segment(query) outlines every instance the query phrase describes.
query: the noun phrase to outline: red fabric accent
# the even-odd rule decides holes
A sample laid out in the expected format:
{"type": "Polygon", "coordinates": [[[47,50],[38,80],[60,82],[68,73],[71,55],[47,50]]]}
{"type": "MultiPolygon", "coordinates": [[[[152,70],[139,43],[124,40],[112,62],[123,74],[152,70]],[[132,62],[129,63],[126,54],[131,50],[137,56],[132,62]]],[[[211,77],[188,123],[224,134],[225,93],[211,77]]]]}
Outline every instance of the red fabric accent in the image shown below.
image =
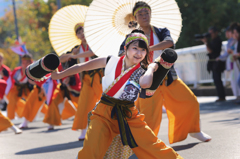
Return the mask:
{"type": "MultiPolygon", "coordinates": [[[[49,73],[44,76],[47,77],[47,79],[45,79],[42,81],[35,81],[36,84],[40,87],[45,83],[48,78],[50,75],[51,77],[51,73],[49,73]]],[[[58,67],[58,70],[61,71],[63,70],[63,68],[61,64],[61,62],[58,67]]],[[[52,80],[55,81],[57,80],[52,80]]]]}
{"type": "Polygon", "coordinates": [[[126,56],[124,56],[120,57],[120,58],[117,65],[115,72],[115,80],[121,73],[122,68],[123,58],[126,56]]]}
{"type": "Polygon", "coordinates": [[[76,81],[76,85],[72,86],[70,86],[71,88],[77,91],[80,91],[81,89],[81,83],[79,74],[75,74],[74,76],[76,81]]]}
{"type": "Polygon", "coordinates": [[[15,82],[14,78],[13,78],[15,74],[17,71],[17,70],[21,69],[21,66],[20,66],[18,67],[17,67],[12,71],[10,76],[11,80],[11,88],[12,88],[15,82]]]}
{"type": "Polygon", "coordinates": [[[11,88],[12,88],[15,82],[14,77],[15,73],[20,69],[21,69],[21,66],[19,66],[15,68],[12,72],[10,77],[11,77],[12,84],[11,88]]]}
{"type": "Polygon", "coordinates": [[[54,92],[57,87],[58,84],[56,80],[52,80],[53,82],[53,87],[51,97],[49,103],[50,106],[53,96],[54,92]]]}
{"type": "MultiPolygon", "coordinates": [[[[153,46],[154,44],[153,32],[151,28],[150,41],[150,45],[148,46],[153,46]]],[[[150,61],[152,64],[153,60],[153,51],[150,51],[149,56],[150,61]]]]}
{"type": "Polygon", "coordinates": [[[22,82],[26,77],[26,76],[21,68],[21,74],[22,78],[18,81],[22,82]]]}
{"type": "MultiPolygon", "coordinates": [[[[81,46],[84,52],[89,50],[89,46],[87,45],[86,51],[85,49],[82,44],[81,46]]],[[[85,62],[89,61],[89,57],[85,57],[85,62]]]]}
{"type": "MultiPolygon", "coordinates": [[[[71,86],[70,85],[71,88],[77,91],[80,91],[81,89],[81,83],[79,74],[78,73],[73,76],[75,76],[76,84],[77,85],[71,86]]],[[[63,71],[63,68],[60,62],[60,65],[58,67],[59,72],[63,71]]],[[[68,77],[65,77],[60,80],[62,81],[68,77]]]]}
{"type": "Polygon", "coordinates": [[[125,83],[130,77],[133,72],[140,67],[140,63],[138,64],[127,73],[110,89],[106,94],[112,97],[118,92],[118,91],[125,83]]]}
{"type": "Polygon", "coordinates": [[[38,85],[40,87],[47,81],[49,76],[51,76],[51,73],[49,73],[46,75],[44,76],[48,78],[46,79],[45,79],[42,81],[35,81],[36,85],[38,85]]]}
{"type": "Polygon", "coordinates": [[[1,72],[4,68],[7,72],[8,72],[9,76],[3,76],[3,80],[7,81],[8,77],[11,75],[11,71],[10,68],[3,64],[2,65],[0,69],[1,72]]]}
{"type": "MultiPolygon", "coordinates": [[[[60,72],[63,71],[63,66],[62,68],[61,62],[58,67],[58,71],[60,72]]],[[[63,77],[65,78],[59,79],[62,81],[68,77],[63,77]]]]}
{"type": "Polygon", "coordinates": [[[58,70],[59,72],[64,70],[63,69],[61,62],[58,67],[58,70]]]}
{"type": "Polygon", "coordinates": [[[5,88],[6,90],[7,85],[6,81],[2,79],[0,79],[0,99],[2,99],[5,93],[5,88]]]}

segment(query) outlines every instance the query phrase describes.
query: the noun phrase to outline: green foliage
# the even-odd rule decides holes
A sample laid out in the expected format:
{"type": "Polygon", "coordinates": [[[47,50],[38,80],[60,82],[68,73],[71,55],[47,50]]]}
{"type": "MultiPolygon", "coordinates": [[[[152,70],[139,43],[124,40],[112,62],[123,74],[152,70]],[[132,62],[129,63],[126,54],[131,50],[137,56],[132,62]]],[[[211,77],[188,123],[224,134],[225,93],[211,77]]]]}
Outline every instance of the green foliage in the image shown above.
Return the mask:
{"type": "MultiPolygon", "coordinates": [[[[22,41],[26,43],[27,50],[34,56],[32,57],[36,60],[40,58],[49,53],[54,52],[49,40],[48,33],[48,26],[51,18],[56,11],[57,11],[56,0],[50,0],[46,3],[42,0],[34,0],[30,2],[29,0],[23,0],[17,4],[16,11],[18,23],[18,29],[20,38],[21,37],[22,41]]],[[[6,54],[11,53],[12,56],[8,58],[8,55],[5,61],[13,70],[13,67],[17,66],[18,62],[11,64],[12,63],[11,59],[14,54],[9,48],[14,45],[16,37],[13,11],[11,10],[6,13],[4,17],[0,18],[0,46],[2,52],[6,54]]],[[[89,5],[92,0],[61,0],[62,4],[61,3],[62,7],[72,4],[76,4],[89,5]]],[[[16,58],[13,59],[18,59],[18,55],[15,53],[16,58]]]]}
{"type": "Polygon", "coordinates": [[[6,65],[11,69],[13,69],[18,66],[19,60],[19,56],[10,49],[11,48],[5,49],[1,49],[0,47],[0,52],[3,53],[4,57],[4,61],[3,61],[5,65],[6,65]]]}
{"type": "MultiPolygon", "coordinates": [[[[187,47],[202,44],[201,42],[196,42],[194,39],[194,34],[207,32],[209,26],[216,26],[222,31],[221,34],[224,40],[223,30],[228,26],[230,22],[235,21],[239,21],[240,10],[239,8],[240,4],[240,0],[227,0],[229,1],[221,0],[176,0],[179,6],[180,10],[182,14],[183,21],[183,25],[182,32],[178,41],[176,45],[178,49],[179,48],[187,47]]],[[[17,18],[18,22],[19,34],[22,39],[22,41],[26,42],[26,46],[29,52],[33,54],[33,58],[36,60],[45,55],[49,53],[54,51],[50,43],[48,35],[48,27],[50,20],[53,15],[57,10],[56,0],[50,0],[46,3],[42,0],[21,0],[21,3],[17,3],[17,18]]],[[[0,18],[0,48],[2,48],[2,52],[10,55],[6,59],[6,63],[13,67],[18,64],[11,64],[18,59],[18,55],[13,53],[9,48],[14,44],[16,37],[14,21],[13,11],[11,10],[6,13],[4,17],[0,18]],[[11,62],[11,58],[14,59],[11,62]]],[[[73,4],[89,5],[93,0],[61,0],[61,5],[62,7],[73,4]]]]}
{"type": "Polygon", "coordinates": [[[176,0],[182,14],[183,21],[183,25],[182,32],[178,41],[176,45],[178,49],[179,48],[187,47],[202,44],[201,42],[196,42],[194,39],[194,34],[203,33],[207,32],[209,27],[212,26],[216,26],[220,31],[223,40],[225,40],[225,35],[223,31],[230,23],[234,21],[238,21],[239,23],[240,7],[239,0],[227,0],[229,1],[221,0],[176,0]]]}

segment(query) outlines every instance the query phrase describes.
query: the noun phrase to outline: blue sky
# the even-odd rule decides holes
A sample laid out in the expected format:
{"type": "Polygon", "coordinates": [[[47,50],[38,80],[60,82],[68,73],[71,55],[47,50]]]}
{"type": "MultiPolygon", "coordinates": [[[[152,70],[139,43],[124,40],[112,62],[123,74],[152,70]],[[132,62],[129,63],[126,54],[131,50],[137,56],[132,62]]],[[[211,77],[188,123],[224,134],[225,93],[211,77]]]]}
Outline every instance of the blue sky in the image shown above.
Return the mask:
{"type": "Polygon", "coordinates": [[[0,17],[2,17],[5,13],[5,9],[10,9],[8,8],[13,6],[11,6],[12,4],[12,0],[0,0],[0,17]]]}
{"type": "MultiPolygon", "coordinates": [[[[6,8],[8,11],[8,9],[12,9],[12,0],[0,0],[0,17],[2,17],[5,13],[6,8]]],[[[17,3],[21,3],[21,0],[15,0],[16,4],[16,8],[17,7],[17,3]]],[[[44,2],[48,2],[48,0],[43,0],[44,2]]]]}
{"type": "MultiPolygon", "coordinates": [[[[13,9],[12,8],[12,0],[0,0],[0,17],[1,17],[5,14],[5,10],[13,9]]],[[[16,7],[17,9],[17,4],[21,3],[21,0],[15,0],[16,7]]]]}

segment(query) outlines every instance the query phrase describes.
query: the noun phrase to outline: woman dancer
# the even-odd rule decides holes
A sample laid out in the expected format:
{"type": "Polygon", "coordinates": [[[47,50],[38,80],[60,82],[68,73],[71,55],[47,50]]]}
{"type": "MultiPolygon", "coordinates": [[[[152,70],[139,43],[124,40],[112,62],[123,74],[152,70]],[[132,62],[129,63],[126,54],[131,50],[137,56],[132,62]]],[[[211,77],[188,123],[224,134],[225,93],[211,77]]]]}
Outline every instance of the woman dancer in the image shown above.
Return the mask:
{"type": "Polygon", "coordinates": [[[52,73],[52,79],[60,79],[66,76],[87,70],[105,67],[105,75],[103,78],[103,94],[96,108],[93,112],[93,114],[85,139],[83,149],[79,151],[78,158],[103,158],[114,137],[120,133],[123,144],[128,145],[133,149],[138,158],[166,158],[168,159],[183,158],[175,152],[172,148],[166,146],[162,141],[158,139],[144,121],[144,115],[139,113],[137,109],[134,105],[134,101],[137,99],[140,88],[148,88],[151,86],[153,78],[153,73],[158,67],[157,63],[148,64],[148,42],[146,36],[140,33],[132,33],[127,39],[125,45],[126,55],[120,58],[112,56],[105,58],[98,58],[85,63],[76,65],[65,71],[58,73],[52,73]],[[149,68],[145,71],[141,65],[149,68]]]}
{"type": "MultiPolygon", "coordinates": [[[[103,72],[101,68],[97,69],[96,69],[85,71],[81,74],[82,82],[83,86],[82,87],[80,96],[78,102],[78,106],[76,114],[74,120],[72,128],[74,130],[80,129],[81,133],[78,139],[81,141],[85,138],[86,131],[87,129],[88,118],[88,114],[94,107],[101,97],[102,91],[101,79],[103,75],[103,72]]],[[[81,40],[81,44],[79,47],[72,49],[73,55],[72,55],[67,58],[78,59],[80,63],[86,62],[95,58],[97,58],[96,57],[90,49],[86,41],[84,34],[83,23],[79,23],[75,26],[76,36],[81,40]]]]}

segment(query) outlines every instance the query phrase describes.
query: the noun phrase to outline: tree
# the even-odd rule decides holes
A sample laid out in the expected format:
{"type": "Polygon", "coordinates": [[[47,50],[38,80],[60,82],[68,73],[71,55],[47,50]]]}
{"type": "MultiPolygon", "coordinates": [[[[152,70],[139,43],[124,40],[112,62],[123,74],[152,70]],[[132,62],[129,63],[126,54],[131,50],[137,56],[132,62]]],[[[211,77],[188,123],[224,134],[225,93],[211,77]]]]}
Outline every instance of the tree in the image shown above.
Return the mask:
{"type": "MultiPolygon", "coordinates": [[[[34,0],[30,2],[27,0],[23,0],[22,3],[18,4],[16,10],[18,22],[19,36],[21,37],[22,41],[26,43],[27,50],[34,56],[32,57],[36,60],[40,58],[49,53],[54,52],[49,40],[48,33],[48,26],[51,18],[56,11],[57,11],[56,0],[50,0],[46,3],[42,0],[34,0]]],[[[0,19],[0,48],[4,48],[2,52],[10,53],[14,53],[9,49],[13,44],[14,45],[16,37],[15,30],[13,11],[11,10],[5,14],[5,16],[0,19]]],[[[89,5],[91,2],[91,0],[72,0],[64,1],[62,0],[62,7],[72,4],[76,4],[89,5]]],[[[16,58],[19,55],[15,54],[16,58]]],[[[6,60],[9,64],[8,59],[6,60]]]]}
{"type": "Polygon", "coordinates": [[[221,0],[217,0],[219,1],[213,0],[176,0],[179,6],[180,10],[182,14],[183,24],[182,32],[178,41],[176,45],[178,49],[179,48],[187,47],[195,45],[202,44],[201,42],[196,42],[194,39],[194,34],[203,33],[207,32],[209,27],[212,26],[216,26],[220,31],[220,33],[222,37],[222,39],[225,39],[223,32],[226,27],[231,23],[229,22],[238,21],[239,21],[240,9],[239,10],[240,5],[238,0],[227,0],[229,1],[221,0]]]}
{"type": "Polygon", "coordinates": [[[14,53],[11,49],[7,48],[9,49],[1,49],[0,47],[0,52],[3,53],[4,57],[4,64],[8,66],[9,68],[14,69],[16,66],[17,68],[18,62],[18,55],[14,53]]]}

